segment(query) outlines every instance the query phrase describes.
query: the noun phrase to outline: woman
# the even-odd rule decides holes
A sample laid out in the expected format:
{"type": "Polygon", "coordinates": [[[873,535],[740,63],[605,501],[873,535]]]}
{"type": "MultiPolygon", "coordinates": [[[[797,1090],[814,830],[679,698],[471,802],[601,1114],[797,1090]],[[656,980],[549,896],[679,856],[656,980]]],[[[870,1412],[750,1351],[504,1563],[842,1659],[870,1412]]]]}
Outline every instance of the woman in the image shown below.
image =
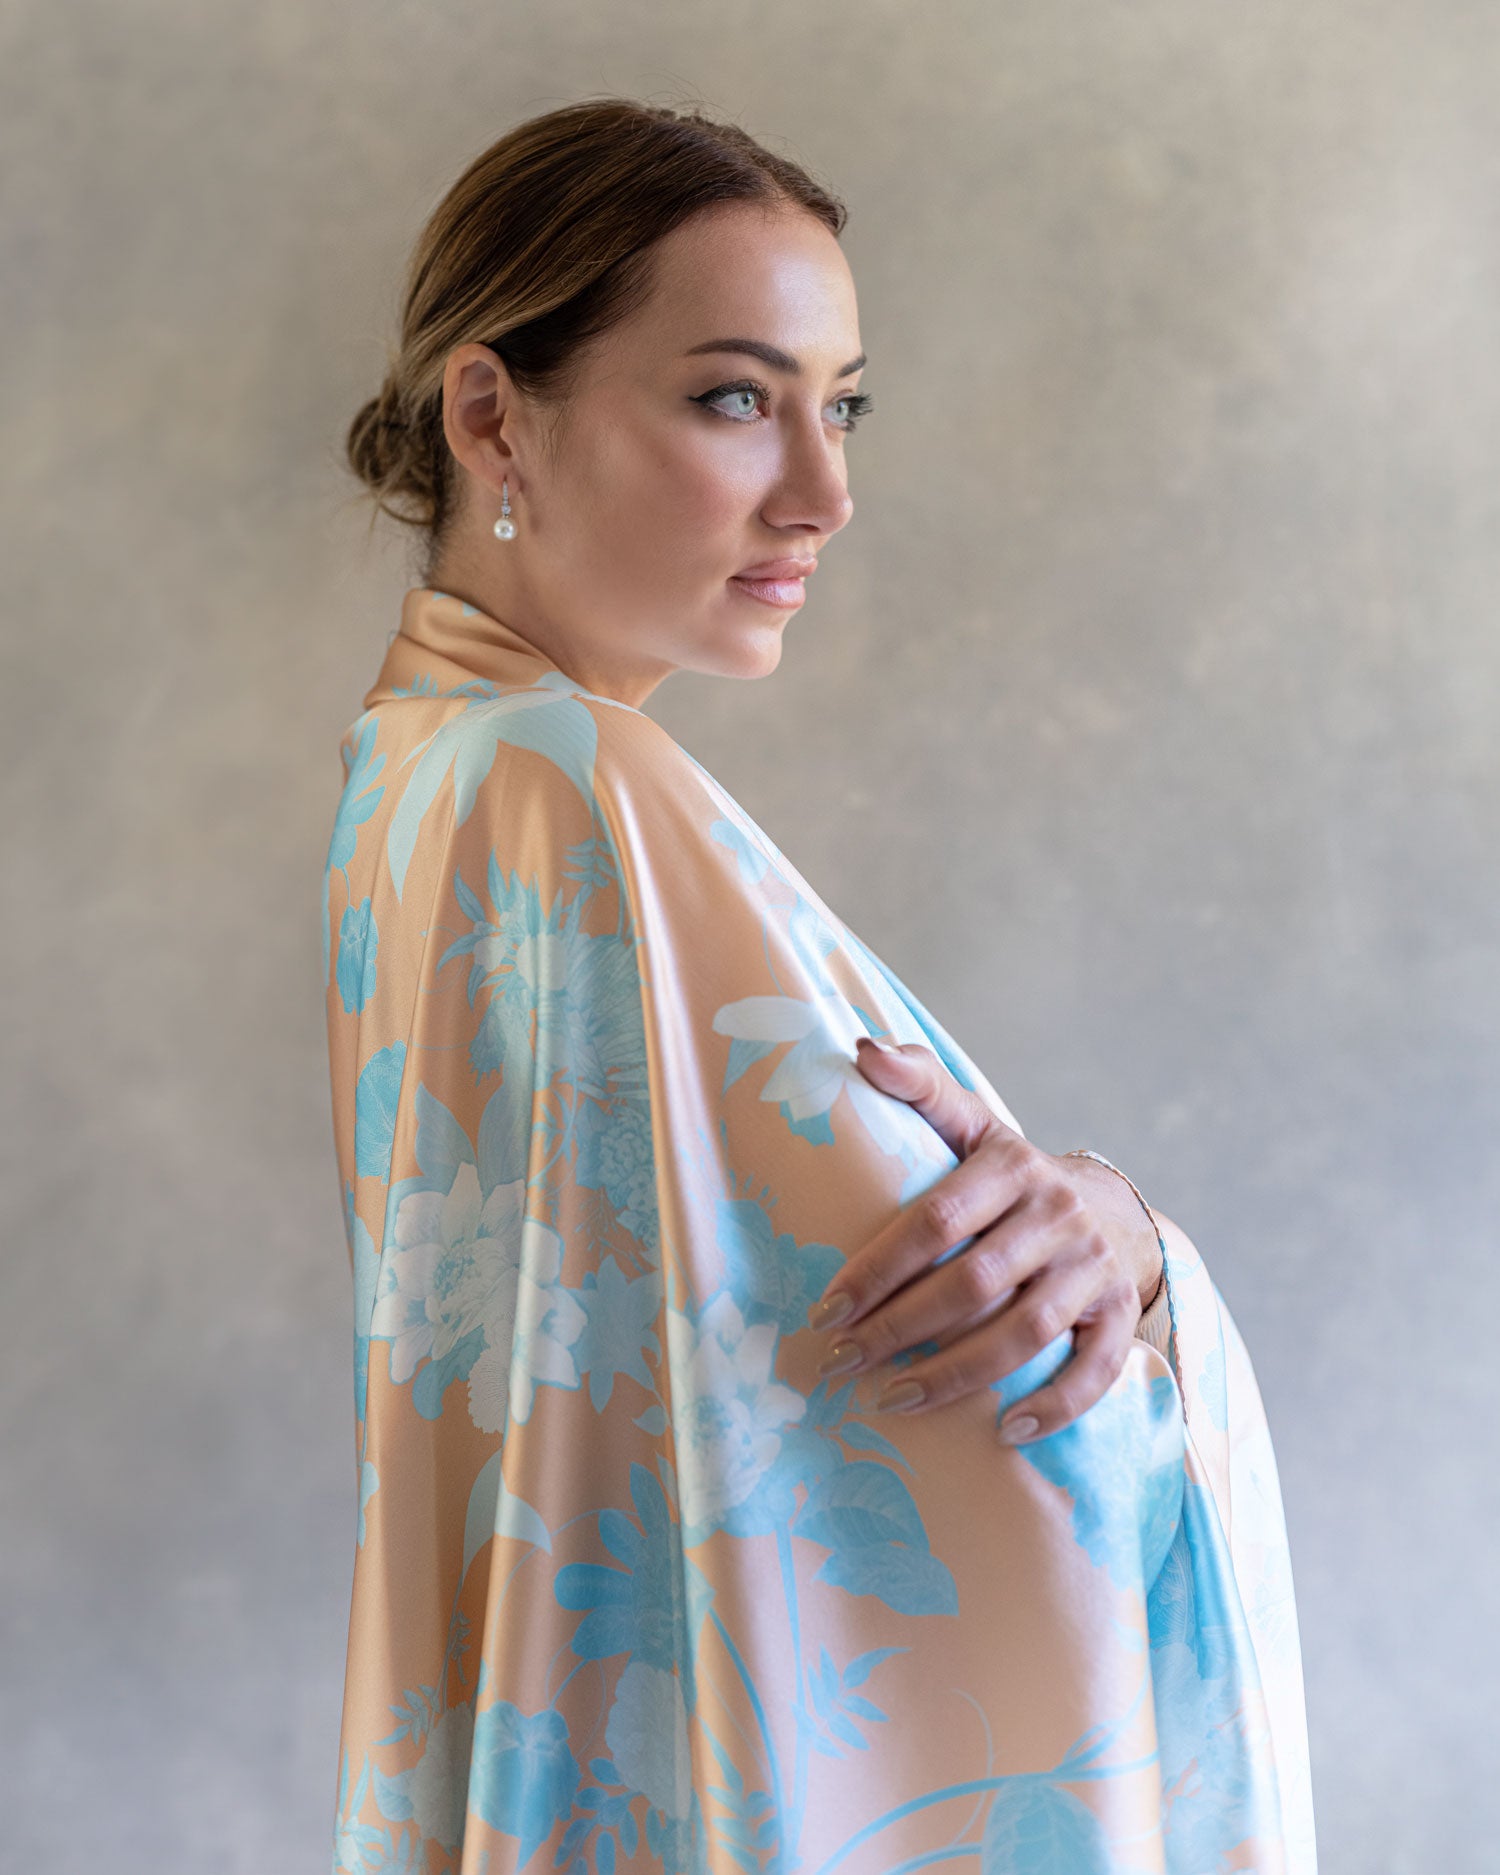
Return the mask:
{"type": "Polygon", "coordinates": [[[349,459],[384,508],[421,529],[427,558],[342,752],[347,776],[329,850],[324,925],[335,1127],[354,1279],[359,1510],[336,1832],[337,1870],[731,1870],[875,1875],[970,1856],[985,1874],[1315,1869],[1300,1656],[1276,1465],[1248,1354],[1194,1246],[1103,1159],[1034,1147],[978,1068],[716,782],[639,707],[674,669],[750,678],[774,671],[817,555],[850,518],[845,440],[869,406],[840,205],[796,166],[704,117],[607,99],[525,122],[480,156],[437,208],[412,258],[400,351],[349,435],[349,459]]]}

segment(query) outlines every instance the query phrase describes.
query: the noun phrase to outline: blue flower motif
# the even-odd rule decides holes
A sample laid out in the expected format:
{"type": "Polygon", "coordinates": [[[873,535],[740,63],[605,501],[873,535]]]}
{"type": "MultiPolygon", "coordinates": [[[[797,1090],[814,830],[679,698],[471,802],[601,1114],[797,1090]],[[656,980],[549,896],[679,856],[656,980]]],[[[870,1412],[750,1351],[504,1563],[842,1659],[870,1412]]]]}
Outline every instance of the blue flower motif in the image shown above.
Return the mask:
{"type": "Polygon", "coordinates": [[[691,1660],[689,1611],[683,1606],[676,1571],[681,1562],[696,1624],[713,1598],[712,1588],[691,1559],[680,1557],[666,1499],[656,1475],[638,1461],[631,1465],[630,1486],[640,1527],[613,1507],[601,1510],[599,1528],[604,1545],[624,1566],[618,1569],[598,1564],[572,1563],[561,1565],[554,1579],[554,1596],[561,1607],[588,1611],[572,1636],[572,1651],[582,1659],[602,1659],[628,1652],[633,1659],[666,1671],[691,1660]]]}
{"type": "Polygon", "coordinates": [[[371,787],[384,764],[385,754],[372,755],[378,727],[377,716],[369,711],[355,726],[362,729],[352,758],[345,746],[341,751],[347,775],[336,811],[324,868],[322,914],[322,944],[324,981],[328,979],[331,961],[331,919],[329,902],[332,873],[347,867],[356,850],[357,830],[374,812],[384,792],[384,785],[371,787]]]}
{"type": "Polygon", "coordinates": [[[337,808],[327,856],[329,869],[344,869],[354,856],[357,842],[357,827],[370,818],[384,793],[384,784],[371,788],[384,765],[385,756],[373,754],[379,721],[372,710],[363,717],[358,743],[352,758],[343,750],[346,767],[346,781],[337,808]]]}
{"type": "Polygon", "coordinates": [[[406,1053],[406,1043],[396,1042],[374,1053],[362,1069],[356,1084],[355,1103],[355,1155],[357,1176],[373,1175],[388,1180],[393,1148],[395,1123],[406,1053]]]}
{"type": "MultiPolygon", "coordinates": [[[[1118,1861],[1097,1815],[1073,1791],[1032,1777],[1018,1777],[999,1786],[985,1824],[980,1852],[979,1875],[1118,1875],[1126,1866],[1118,1861]]],[[[1168,1847],[1170,1866],[1177,1869],[1175,1837],[1168,1847]]]]}
{"type": "Polygon", "coordinates": [[[798,1244],[792,1232],[776,1233],[764,1204],[755,1200],[720,1198],[717,1205],[717,1242],[725,1258],[727,1284],[748,1325],[771,1321],[782,1333],[794,1333],[806,1328],[808,1310],[845,1260],[836,1246],[813,1242],[798,1244]]]}
{"type": "Polygon", "coordinates": [[[624,1373],[648,1390],[654,1390],[655,1381],[642,1356],[647,1348],[660,1359],[660,1343],[652,1328],[662,1299],[662,1276],[654,1270],[633,1281],[626,1278],[612,1254],[602,1260],[593,1281],[585,1280],[584,1287],[568,1290],[587,1317],[572,1350],[580,1373],[588,1372],[591,1405],[601,1413],[611,1400],[616,1374],[624,1373]]]}
{"type": "MultiPolygon", "coordinates": [[[[1178,1525],[1183,1490],[1184,1434],[1175,1381],[1159,1374],[1143,1383],[1123,1378],[1077,1418],[1055,1432],[1016,1448],[1033,1467],[1072,1496],[1072,1531],[1093,1562],[1107,1569],[1116,1584],[1147,1589],[1161,1567],[1178,1525]]],[[[1069,1330],[1059,1339],[1065,1354],[1073,1339],[1069,1330]]]]}
{"type": "Polygon", "coordinates": [[[1260,1745],[1246,1731],[1246,1690],[1260,1686],[1259,1670],[1235,1584],[1232,1562],[1210,1487],[1189,1480],[1184,1484],[1181,1522],[1147,1601],[1151,1672],[1164,1789],[1174,1791],[1168,1826],[1173,1862],[1185,1867],[1221,1867],[1231,1851],[1256,1831],[1257,1788],[1252,1768],[1260,1745]]]}
{"type": "Polygon", "coordinates": [[[647,1090],[644,1026],[635,941],[617,934],[588,934],[580,924],[587,893],[577,893],[565,910],[558,899],[545,911],[536,884],[513,874],[507,879],[492,853],[486,881],[491,910],[456,872],[453,890],[472,927],[442,954],[439,971],[455,956],[472,956],[467,992],[471,1006],[482,989],[490,991],[490,1001],[471,1041],[470,1060],[477,1077],[498,1071],[506,1062],[535,1056],[538,1082],[545,1087],[561,1069],[575,1088],[601,1102],[625,1094],[644,1100],[647,1090]]]}
{"type": "MultiPolygon", "coordinates": [[[[1256,1792],[1251,1770],[1257,1744],[1246,1734],[1244,1690],[1258,1684],[1258,1671],[1248,1642],[1226,1621],[1208,1570],[1195,1569],[1193,1541],[1183,1528],[1147,1603],[1151,1634],[1151,1670],[1163,1788],[1174,1791],[1169,1813],[1168,1838],[1173,1865],[1189,1868],[1223,1868],[1231,1851],[1256,1832],[1256,1792]]],[[[1189,1484],[1189,1495],[1203,1488],[1189,1484]]]]}
{"type": "Polygon", "coordinates": [[[389,1827],[380,1828],[341,1817],[336,1824],[333,1875],[425,1875],[427,1858],[421,1837],[404,1828],[394,1831],[389,1827]]]}
{"type": "Polygon", "coordinates": [[[599,1115],[581,1135],[577,1173],[580,1184],[589,1189],[602,1185],[620,1223],[630,1230],[654,1262],[659,1251],[660,1228],[656,1186],[656,1172],[649,1104],[646,1100],[624,1099],[612,1103],[608,1109],[585,1109],[599,1115]],[[590,1161],[587,1144],[597,1144],[597,1167],[590,1161]]]}
{"type": "Polygon", "coordinates": [[[742,881],[751,884],[759,883],[768,869],[769,862],[766,853],[734,822],[722,817],[711,822],[709,833],[713,840],[729,849],[735,856],[742,881]]]}
{"type": "Polygon", "coordinates": [[[379,1487],[379,1477],[377,1469],[369,1460],[362,1462],[359,1492],[357,1532],[357,1546],[363,1548],[367,1536],[365,1511],[367,1503],[379,1487]]]}
{"type": "Polygon", "coordinates": [[[477,1715],[467,1805],[492,1828],[520,1839],[515,1867],[523,1867],[551,1832],[557,1821],[569,1816],[580,1780],[580,1768],[569,1746],[568,1726],[562,1715],[551,1707],[527,1716],[509,1701],[499,1700],[477,1715]]]}
{"type": "Polygon", "coordinates": [[[1235,1668],[1253,1685],[1259,1684],[1259,1671],[1246,1629],[1243,1607],[1235,1586],[1232,1561],[1210,1488],[1185,1479],[1182,1496],[1182,1515],[1165,1560],[1151,1588],[1148,1613],[1154,1667],[1157,1651],[1179,1643],[1188,1648],[1196,1675],[1206,1684],[1225,1684],[1233,1694],[1235,1668]]]}
{"type": "Polygon", "coordinates": [[[372,911],[372,901],[367,895],[358,907],[350,906],[344,912],[340,928],[337,982],[344,1009],[350,1013],[359,1013],[375,990],[378,932],[372,911]]]}

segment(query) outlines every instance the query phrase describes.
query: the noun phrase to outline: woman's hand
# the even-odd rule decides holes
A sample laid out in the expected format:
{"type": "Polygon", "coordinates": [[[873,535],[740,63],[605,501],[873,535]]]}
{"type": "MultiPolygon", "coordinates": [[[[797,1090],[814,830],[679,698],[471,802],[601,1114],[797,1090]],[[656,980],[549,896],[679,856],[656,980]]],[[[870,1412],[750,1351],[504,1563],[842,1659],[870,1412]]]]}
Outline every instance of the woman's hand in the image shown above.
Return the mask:
{"type": "Polygon", "coordinates": [[[913,1202],[843,1267],[809,1315],[810,1326],[830,1331],[832,1344],[820,1372],[856,1375],[923,1341],[936,1341],[940,1351],[888,1373],[892,1384],[876,1404],[920,1411],[986,1387],[1019,1367],[1068,1327],[1074,1328],[1074,1351],[1052,1379],[1014,1405],[1001,1424],[1001,1437],[1042,1437],[1071,1422],[1103,1395],[1123,1368],[1141,1312],[1161,1276],[1161,1255],[1153,1230],[1122,1179],[1093,1160],[1053,1157],[1012,1129],[947,1071],[933,1051],[921,1044],[881,1045],[862,1037],[857,1062],[871,1083],[913,1105],[942,1136],[961,1163],[913,1202]],[[842,1294],[854,1305],[835,1321],[825,1305],[842,1294]],[[886,1398],[913,1381],[924,1389],[920,1399],[886,1398]],[[970,1235],[974,1241],[936,1268],[935,1260],[970,1235]],[[1124,1210],[1100,1178],[1124,1193],[1134,1212],[1124,1210]]]}

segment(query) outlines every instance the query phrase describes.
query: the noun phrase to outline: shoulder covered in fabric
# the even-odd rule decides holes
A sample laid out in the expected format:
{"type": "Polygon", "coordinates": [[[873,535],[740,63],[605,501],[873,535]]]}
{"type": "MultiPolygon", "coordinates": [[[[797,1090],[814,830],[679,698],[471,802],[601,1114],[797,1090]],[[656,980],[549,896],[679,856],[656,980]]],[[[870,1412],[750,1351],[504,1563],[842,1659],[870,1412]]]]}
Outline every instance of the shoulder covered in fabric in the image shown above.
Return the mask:
{"type": "Polygon", "coordinates": [[[634,791],[678,792],[700,770],[661,727],[637,712],[567,687],[542,684],[523,690],[471,698],[415,750],[390,822],[388,846],[391,878],[399,899],[419,850],[435,837],[429,816],[452,778],[451,839],[460,851],[491,834],[503,833],[506,844],[523,831],[534,845],[586,837],[604,803],[627,779],[634,791]]]}
{"type": "MultiPolygon", "coordinates": [[[[711,777],[662,726],[640,712],[599,697],[563,692],[548,697],[532,689],[467,712],[462,735],[474,765],[484,764],[493,788],[522,787],[528,806],[540,810],[565,803],[571,791],[585,810],[604,812],[615,799],[682,805],[712,785],[711,777]],[[541,761],[500,761],[501,745],[534,753],[541,761]]],[[[468,802],[456,787],[456,817],[463,819],[468,802]]],[[[627,824],[621,832],[637,831],[627,824]]]]}
{"type": "MultiPolygon", "coordinates": [[[[430,739],[398,812],[414,825],[444,774],[452,768],[454,838],[458,852],[494,841],[517,863],[547,871],[548,851],[568,879],[581,880],[591,868],[618,868],[630,893],[670,880],[675,887],[672,903],[657,908],[670,915],[706,912],[703,891],[709,890],[721,915],[730,915],[737,889],[758,885],[772,869],[788,874],[785,858],[698,761],[652,718],[607,699],[561,690],[546,695],[541,687],[471,704],[430,739]]],[[[401,838],[392,826],[393,871],[401,838]]]]}
{"type": "MultiPolygon", "coordinates": [[[[696,759],[653,723],[637,718],[634,735],[625,724],[608,767],[616,824],[640,854],[634,882],[648,904],[652,869],[667,888],[666,915],[690,941],[686,966],[694,979],[713,978],[731,1004],[716,1012],[714,1027],[737,1037],[734,1066],[743,1059],[753,1037],[737,1035],[734,1025],[832,1024],[842,1065],[861,1104],[869,1085],[855,1066],[853,1043],[861,1033],[929,1047],[948,1070],[1018,1134],[1025,1130],[984,1072],[900,976],[827,905],[770,836],[696,759]],[[715,933],[712,946],[700,942],[705,929],[715,933]],[[752,997],[755,986],[776,996],[752,997]],[[802,1007],[789,1009],[789,990],[802,1007]]],[[[906,1104],[881,1095],[878,1101],[903,1110],[906,1104]]]]}
{"type": "Polygon", "coordinates": [[[858,1070],[855,1043],[861,1033],[926,1045],[1008,1123],[1016,1123],[983,1073],[901,980],[828,908],[769,837],[704,767],[653,719],[600,698],[528,692],[471,705],[456,722],[453,861],[465,881],[495,904],[523,889],[537,902],[538,936],[569,916],[597,935],[609,929],[639,946],[653,1018],[676,1036],[671,1058],[724,1100],[748,1076],[801,1140],[831,1142],[839,1109],[902,1159],[908,1180],[929,1177],[953,1157],[908,1105],[876,1091],[858,1070]]]}

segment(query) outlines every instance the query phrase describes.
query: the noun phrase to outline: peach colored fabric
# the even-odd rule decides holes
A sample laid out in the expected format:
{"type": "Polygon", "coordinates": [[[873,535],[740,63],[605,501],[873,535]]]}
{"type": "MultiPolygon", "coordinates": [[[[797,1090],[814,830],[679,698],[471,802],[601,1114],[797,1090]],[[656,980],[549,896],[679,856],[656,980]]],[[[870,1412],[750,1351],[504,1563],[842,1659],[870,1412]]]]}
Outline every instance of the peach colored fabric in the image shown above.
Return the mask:
{"type": "Polygon", "coordinates": [[[353,1278],[358,1510],[334,1845],[336,1871],[691,1871],[871,1875],[966,1862],[982,1875],[1315,1874],[1313,1822],[1297,1620],[1275,1458],[1250,1358],[1204,1261],[1182,1232],[1167,1232],[1166,1292],[1107,1395],[1068,1428],[1015,1449],[996,1441],[999,1413],[1068,1358],[1070,1330],[988,1391],[916,1417],[871,1410],[871,1381],[819,1380],[806,1310],[846,1259],[955,1160],[913,1108],[873,1089],[854,1065],[860,1032],[925,1042],[1009,1124],[1018,1124],[984,1074],[700,764],[646,714],[582,690],[505,625],[451,596],[416,587],[342,750],[346,781],[330,843],[323,907],[333,1116],[353,1278]]]}

